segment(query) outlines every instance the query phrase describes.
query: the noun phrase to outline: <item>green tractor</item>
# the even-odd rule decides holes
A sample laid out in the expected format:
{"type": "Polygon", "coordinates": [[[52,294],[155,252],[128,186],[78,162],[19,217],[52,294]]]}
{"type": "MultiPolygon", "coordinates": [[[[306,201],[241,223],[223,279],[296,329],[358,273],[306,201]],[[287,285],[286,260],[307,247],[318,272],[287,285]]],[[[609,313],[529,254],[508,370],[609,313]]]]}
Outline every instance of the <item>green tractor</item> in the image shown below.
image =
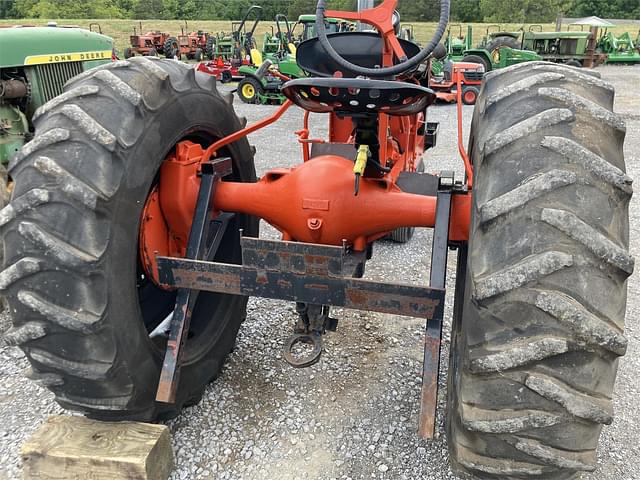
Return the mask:
{"type": "Polygon", "coordinates": [[[277,14],[275,17],[275,31],[273,25],[270,32],[265,33],[263,40],[262,55],[263,59],[269,59],[273,61],[278,57],[285,55],[295,55],[295,49],[293,33],[291,26],[287,18],[284,14],[277,14]]]}
{"type": "Polygon", "coordinates": [[[496,49],[491,52],[483,48],[478,48],[467,50],[461,62],[472,63],[477,63],[483,65],[485,72],[502,68],[524,62],[543,60],[541,56],[532,51],[519,49],[515,49],[504,46],[496,49]]]}
{"type": "MultiPolygon", "coordinates": [[[[112,39],[99,33],[77,28],[58,27],[53,24],[46,27],[0,27],[0,114],[0,210],[6,205],[10,196],[10,185],[8,171],[14,156],[32,138],[34,130],[32,119],[45,112],[40,108],[47,102],[62,94],[65,83],[70,79],[93,67],[112,61],[114,54],[112,39]]],[[[60,167],[44,157],[39,164],[42,175],[54,177],[66,174],[60,167]]],[[[85,113],[74,110],[70,104],[64,114],[70,117],[81,116],[85,113]]],[[[111,80],[106,69],[102,75],[107,86],[111,80]]],[[[5,255],[0,248],[0,264],[5,255]]],[[[73,184],[65,184],[67,188],[74,189],[73,184]]],[[[0,325],[0,331],[4,330],[4,325],[0,325]]]]}
{"type": "MultiPolygon", "coordinates": [[[[315,24],[315,20],[316,16],[312,14],[299,15],[298,20],[294,26],[293,30],[295,30],[298,24],[302,26],[302,31],[297,40],[298,43],[316,37],[315,24]]],[[[325,18],[326,29],[328,33],[335,33],[351,31],[355,30],[356,24],[353,22],[342,19],[334,18],[325,18]]]]}
{"type": "Polygon", "coordinates": [[[611,32],[605,29],[603,33],[598,40],[596,48],[598,52],[607,55],[606,63],[636,63],[640,62],[640,52],[637,43],[635,43],[628,32],[626,32],[617,37],[611,32]]]}
{"type": "Polygon", "coordinates": [[[523,33],[522,48],[536,52],[543,60],[558,63],[562,63],[576,67],[593,67],[605,60],[607,55],[596,53],[597,28],[593,27],[590,31],[554,31],[550,32],[529,30],[523,33]]]}
{"type": "MultiPolygon", "coordinates": [[[[489,25],[486,29],[485,34],[477,48],[482,48],[488,51],[492,56],[494,52],[503,47],[508,47],[515,50],[521,48],[520,41],[520,37],[521,31],[508,31],[500,25],[489,25]]],[[[471,31],[469,31],[468,36],[470,36],[471,31]]]]}
{"type": "Polygon", "coordinates": [[[444,44],[448,58],[453,61],[460,61],[465,57],[465,52],[472,49],[472,26],[468,24],[466,35],[463,35],[463,28],[462,24],[453,24],[449,26],[444,44]],[[455,27],[458,31],[457,36],[452,36],[452,31],[455,27]]]}
{"type": "Polygon", "coordinates": [[[447,54],[447,58],[455,62],[475,63],[484,66],[485,72],[528,61],[540,60],[541,58],[533,52],[520,49],[519,32],[509,32],[496,25],[489,26],[478,47],[472,47],[473,32],[471,24],[467,26],[467,33],[463,36],[463,26],[456,23],[449,28],[444,44],[447,54]],[[452,36],[452,28],[458,28],[458,35],[452,36]]]}
{"type": "MultiPolygon", "coordinates": [[[[30,140],[33,132],[32,120],[38,108],[62,93],[64,84],[71,78],[93,67],[113,61],[113,43],[112,39],[99,33],[77,28],[67,28],[52,26],[45,27],[26,27],[0,28],[0,125],[0,208],[7,202],[7,165],[24,144],[30,140]]],[[[105,84],[109,85],[108,71],[104,71],[105,84]]],[[[50,170],[56,166],[43,166],[44,169],[50,170]]],[[[69,115],[76,114],[69,109],[69,115]]]]}

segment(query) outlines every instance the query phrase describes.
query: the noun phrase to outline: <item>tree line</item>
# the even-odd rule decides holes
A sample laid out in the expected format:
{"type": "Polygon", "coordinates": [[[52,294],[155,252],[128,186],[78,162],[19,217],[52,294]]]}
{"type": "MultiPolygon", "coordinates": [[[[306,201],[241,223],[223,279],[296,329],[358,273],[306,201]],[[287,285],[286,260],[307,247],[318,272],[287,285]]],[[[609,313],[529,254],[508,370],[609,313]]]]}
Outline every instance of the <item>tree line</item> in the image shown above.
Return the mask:
{"type": "MultiPolygon", "coordinates": [[[[295,18],[302,13],[314,13],[316,0],[0,0],[0,18],[38,18],[47,19],[70,18],[102,18],[214,20],[236,20],[241,18],[249,6],[255,4],[263,6],[263,19],[273,19],[277,13],[285,13],[290,18],[295,18]]],[[[605,18],[640,19],[640,1],[636,0],[452,0],[451,20],[466,22],[551,22],[561,12],[570,17],[579,17],[595,15],[605,18]]],[[[400,0],[399,8],[403,21],[437,21],[439,14],[439,0],[400,0]]],[[[328,0],[329,7],[334,9],[355,10],[357,0],[328,0]]]]}

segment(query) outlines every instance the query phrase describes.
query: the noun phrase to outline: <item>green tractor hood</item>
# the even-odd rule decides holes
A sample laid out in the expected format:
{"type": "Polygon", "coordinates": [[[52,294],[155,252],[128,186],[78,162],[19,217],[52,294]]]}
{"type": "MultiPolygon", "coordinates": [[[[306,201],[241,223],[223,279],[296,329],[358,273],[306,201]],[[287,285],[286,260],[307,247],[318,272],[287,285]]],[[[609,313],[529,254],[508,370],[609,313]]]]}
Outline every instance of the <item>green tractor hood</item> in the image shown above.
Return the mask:
{"type": "Polygon", "coordinates": [[[111,59],[113,47],[113,42],[111,38],[101,34],[78,28],[50,27],[16,27],[12,28],[0,28],[0,68],[4,68],[30,65],[76,61],[102,61],[111,59]]]}

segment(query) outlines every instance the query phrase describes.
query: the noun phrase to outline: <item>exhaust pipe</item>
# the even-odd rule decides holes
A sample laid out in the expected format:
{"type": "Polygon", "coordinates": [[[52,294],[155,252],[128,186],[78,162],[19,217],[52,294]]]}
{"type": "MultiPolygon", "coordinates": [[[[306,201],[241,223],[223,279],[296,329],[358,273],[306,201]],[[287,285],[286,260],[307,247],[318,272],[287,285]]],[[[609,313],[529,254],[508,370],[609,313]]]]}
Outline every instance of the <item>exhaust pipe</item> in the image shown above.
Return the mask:
{"type": "Polygon", "coordinates": [[[12,79],[8,80],[0,80],[0,99],[14,99],[26,97],[28,89],[25,81],[18,79],[12,79]]]}

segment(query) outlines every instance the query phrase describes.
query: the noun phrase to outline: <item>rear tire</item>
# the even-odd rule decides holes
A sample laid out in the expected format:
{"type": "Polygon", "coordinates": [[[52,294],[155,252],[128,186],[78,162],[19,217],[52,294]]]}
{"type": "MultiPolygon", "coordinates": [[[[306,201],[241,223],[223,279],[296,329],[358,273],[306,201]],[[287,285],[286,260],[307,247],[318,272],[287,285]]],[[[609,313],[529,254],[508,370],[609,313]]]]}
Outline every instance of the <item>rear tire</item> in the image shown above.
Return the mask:
{"type": "Polygon", "coordinates": [[[501,35],[496,37],[489,41],[485,48],[489,51],[492,57],[495,51],[502,47],[508,47],[514,49],[520,49],[521,44],[516,38],[506,35],[501,35]]]}
{"type": "Polygon", "coordinates": [[[169,59],[173,59],[177,57],[178,61],[180,59],[179,50],[179,46],[177,38],[173,37],[169,37],[165,42],[164,47],[164,53],[165,57],[169,59]]]}
{"type": "Polygon", "coordinates": [[[627,341],[623,335],[627,280],[635,264],[628,252],[628,206],[632,191],[623,160],[624,122],[612,112],[614,88],[591,74],[554,63],[519,64],[487,75],[472,120],[470,151],[474,166],[474,190],[468,262],[462,314],[454,318],[448,387],[447,428],[453,468],[484,478],[574,478],[578,472],[596,469],[596,448],[602,425],[612,423],[612,394],[619,356],[625,353],[627,341]]]}
{"type": "MultiPolygon", "coordinates": [[[[137,57],[124,62],[116,62],[93,69],[67,83],[64,94],[42,107],[35,116],[36,135],[13,159],[10,172],[15,183],[12,205],[16,216],[7,223],[4,241],[8,266],[0,275],[13,314],[14,328],[6,337],[23,349],[32,365],[34,379],[52,390],[61,406],[103,419],[135,419],[147,421],[176,415],[183,405],[198,402],[208,382],[217,376],[233,344],[246,310],[246,297],[201,292],[195,307],[175,405],[156,404],[155,396],[166,340],[161,337],[152,340],[148,333],[173,311],[175,293],[161,290],[141,274],[138,245],[141,212],[148,194],[157,179],[159,167],[176,142],[186,139],[206,145],[243,128],[229,101],[232,97],[222,98],[215,87],[215,79],[174,61],[137,57]]],[[[237,214],[229,225],[216,259],[230,263],[240,263],[239,228],[252,237],[257,235],[257,220],[237,214]]],[[[246,138],[231,144],[224,153],[233,159],[233,177],[238,181],[256,181],[252,154],[246,138]]]]}
{"type": "Polygon", "coordinates": [[[492,66],[490,62],[482,56],[476,55],[470,54],[472,55],[466,55],[462,60],[462,62],[479,64],[483,66],[486,73],[492,70],[492,66]]]}

